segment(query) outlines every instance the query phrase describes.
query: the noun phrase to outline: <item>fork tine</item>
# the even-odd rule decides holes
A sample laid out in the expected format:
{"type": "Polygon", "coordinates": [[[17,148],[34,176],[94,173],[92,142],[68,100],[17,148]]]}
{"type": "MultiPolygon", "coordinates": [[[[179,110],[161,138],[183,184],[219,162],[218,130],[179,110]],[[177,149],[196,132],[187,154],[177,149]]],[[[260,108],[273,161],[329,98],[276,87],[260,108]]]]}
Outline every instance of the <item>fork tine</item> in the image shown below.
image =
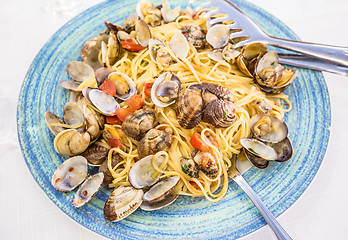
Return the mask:
{"type": "Polygon", "coordinates": [[[249,34],[245,33],[245,31],[241,30],[243,31],[235,32],[230,34],[230,39],[241,37],[248,37],[248,35],[249,34]]]}
{"type": "Polygon", "coordinates": [[[234,48],[237,48],[242,47],[253,42],[255,42],[251,39],[243,39],[243,40],[235,44],[234,43],[234,48]]]}
{"type": "Polygon", "coordinates": [[[220,23],[224,21],[228,21],[229,19],[227,16],[225,17],[221,17],[212,19],[208,19],[209,23],[212,24],[220,23]]]}

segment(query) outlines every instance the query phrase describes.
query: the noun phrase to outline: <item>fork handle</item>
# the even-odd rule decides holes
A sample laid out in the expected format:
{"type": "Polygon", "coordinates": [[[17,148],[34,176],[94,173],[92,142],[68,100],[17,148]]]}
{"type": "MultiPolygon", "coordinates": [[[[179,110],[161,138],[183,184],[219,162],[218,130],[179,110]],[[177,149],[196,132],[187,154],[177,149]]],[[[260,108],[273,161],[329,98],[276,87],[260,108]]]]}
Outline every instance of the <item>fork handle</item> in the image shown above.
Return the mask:
{"type": "Polygon", "coordinates": [[[233,177],[233,179],[244,191],[248,196],[250,199],[254,204],[273,231],[279,240],[292,240],[292,239],[282,227],[273,215],[266,206],[265,206],[256,193],[250,186],[246,181],[241,174],[238,174],[233,177]]]}
{"type": "Polygon", "coordinates": [[[348,66],[348,48],[346,47],[333,46],[329,45],[319,44],[299,41],[279,38],[275,37],[269,36],[264,43],[277,47],[309,55],[337,63],[341,65],[348,66]]]}

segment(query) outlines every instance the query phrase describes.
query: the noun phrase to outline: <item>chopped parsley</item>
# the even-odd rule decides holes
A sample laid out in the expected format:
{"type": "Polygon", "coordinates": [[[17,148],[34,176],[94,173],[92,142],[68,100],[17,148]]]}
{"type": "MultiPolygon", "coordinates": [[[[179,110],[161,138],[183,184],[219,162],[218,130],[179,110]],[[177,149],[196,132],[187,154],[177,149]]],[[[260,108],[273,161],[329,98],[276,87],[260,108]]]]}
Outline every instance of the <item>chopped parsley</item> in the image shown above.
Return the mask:
{"type": "Polygon", "coordinates": [[[249,148],[247,149],[255,154],[258,154],[251,148],[249,148]]]}
{"type": "Polygon", "coordinates": [[[275,61],[274,61],[271,63],[272,67],[275,63],[275,61]]]}
{"type": "Polygon", "coordinates": [[[162,17],[157,14],[155,14],[156,17],[160,19],[162,19],[160,18],[162,17]]]}
{"type": "Polygon", "coordinates": [[[225,111],[223,111],[223,118],[226,119],[227,119],[227,116],[225,111]]]}

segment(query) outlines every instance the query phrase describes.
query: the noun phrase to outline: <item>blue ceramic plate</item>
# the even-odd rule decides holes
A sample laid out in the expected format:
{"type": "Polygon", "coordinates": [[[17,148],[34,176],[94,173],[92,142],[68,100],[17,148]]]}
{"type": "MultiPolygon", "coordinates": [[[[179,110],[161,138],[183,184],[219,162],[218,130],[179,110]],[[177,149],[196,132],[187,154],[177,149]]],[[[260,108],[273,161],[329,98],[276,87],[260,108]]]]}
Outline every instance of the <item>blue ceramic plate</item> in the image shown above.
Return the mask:
{"type": "MultiPolygon", "coordinates": [[[[36,181],[51,200],[63,211],[74,220],[93,231],[110,238],[121,239],[189,239],[240,238],[260,228],[266,224],[253,204],[235,183],[230,182],[228,193],[221,202],[213,204],[203,198],[179,197],[175,203],[159,211],[149,212],[138,210],[126,219],[116,223],[107,222],[103,215],[103,206],[111,191],[103,187],[90,202],[78,210],[71,205],[73,194],[57,192],[50,184],[52,174],[65,158],[57,154],[53,147],[53,137],[44,123],[44,112],[49,110],[61,116],[63,108],[69,97],[67,91],[59,86],[59,81],[68,78],[65,70],[68,62],[79,59],[79,50],[83,43],[105,29],[104,21],[122,24],[124,19],[135,10],[136,0],[129,1],[112,1],[104,2],[89,9],[74,18],[52,36],[35,58],[24,80],[19,99],[17,115],[19,140],[26,163],[36,181]]],[[[290,130],[290,137],[293,143],[294,155],[291,160],[285,163],[271,163],[269,168],[262,171],[253,167],[243,175],[273,214],[277,217],[292,205],[302,194],[315,176],[323,159],[329,138],[330,112],[329,94],[321,72],[299,69],[298,76],[287,92],[293,105],[293,110],[286,115],[285,120],[290,130]]],[[[232,1],[243,10],[269,34],[279,37],[298,39],[294,33],[277,19],[258,7],[241,0],[232,1]]],[[[187,1],[181,0],[176,2],[184,7],[187,1]]]]}

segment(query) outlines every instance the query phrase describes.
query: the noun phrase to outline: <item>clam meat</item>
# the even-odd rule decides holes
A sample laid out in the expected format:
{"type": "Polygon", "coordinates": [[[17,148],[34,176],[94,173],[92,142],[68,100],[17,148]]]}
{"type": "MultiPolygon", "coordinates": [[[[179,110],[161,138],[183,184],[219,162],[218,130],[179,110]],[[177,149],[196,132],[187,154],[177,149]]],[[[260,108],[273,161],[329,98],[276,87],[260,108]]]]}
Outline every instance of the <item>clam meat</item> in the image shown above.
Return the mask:
{"type": "Polygon", "coordinates": [[[155,38],[151,38],[149,41],[149,51],[151,59],[159,65],[166,67],[168,67],[170,64],[172,60],[171,56],[167,50],[164,43],[160,40],[155,38]]]}
{"type": "Polygon", "coordinates": [[[128,100],[131,96],[136,94],[137,92],[137,90],[135,82],[125,74],[120,72],[111,72],[108,77],[114,84],[116,88],[116,97],[122,100],[128,100]]]}
{"type": "Polygon", "coordinates": [[[214,178],[217,174],[219,170],[217,163],[215,159],[212,154],[208,152],[196,151],[191,155],[193,155],[193,159],[194,161],[197,165],[198,169],[205,173],[208,177],[214,178]]]}

